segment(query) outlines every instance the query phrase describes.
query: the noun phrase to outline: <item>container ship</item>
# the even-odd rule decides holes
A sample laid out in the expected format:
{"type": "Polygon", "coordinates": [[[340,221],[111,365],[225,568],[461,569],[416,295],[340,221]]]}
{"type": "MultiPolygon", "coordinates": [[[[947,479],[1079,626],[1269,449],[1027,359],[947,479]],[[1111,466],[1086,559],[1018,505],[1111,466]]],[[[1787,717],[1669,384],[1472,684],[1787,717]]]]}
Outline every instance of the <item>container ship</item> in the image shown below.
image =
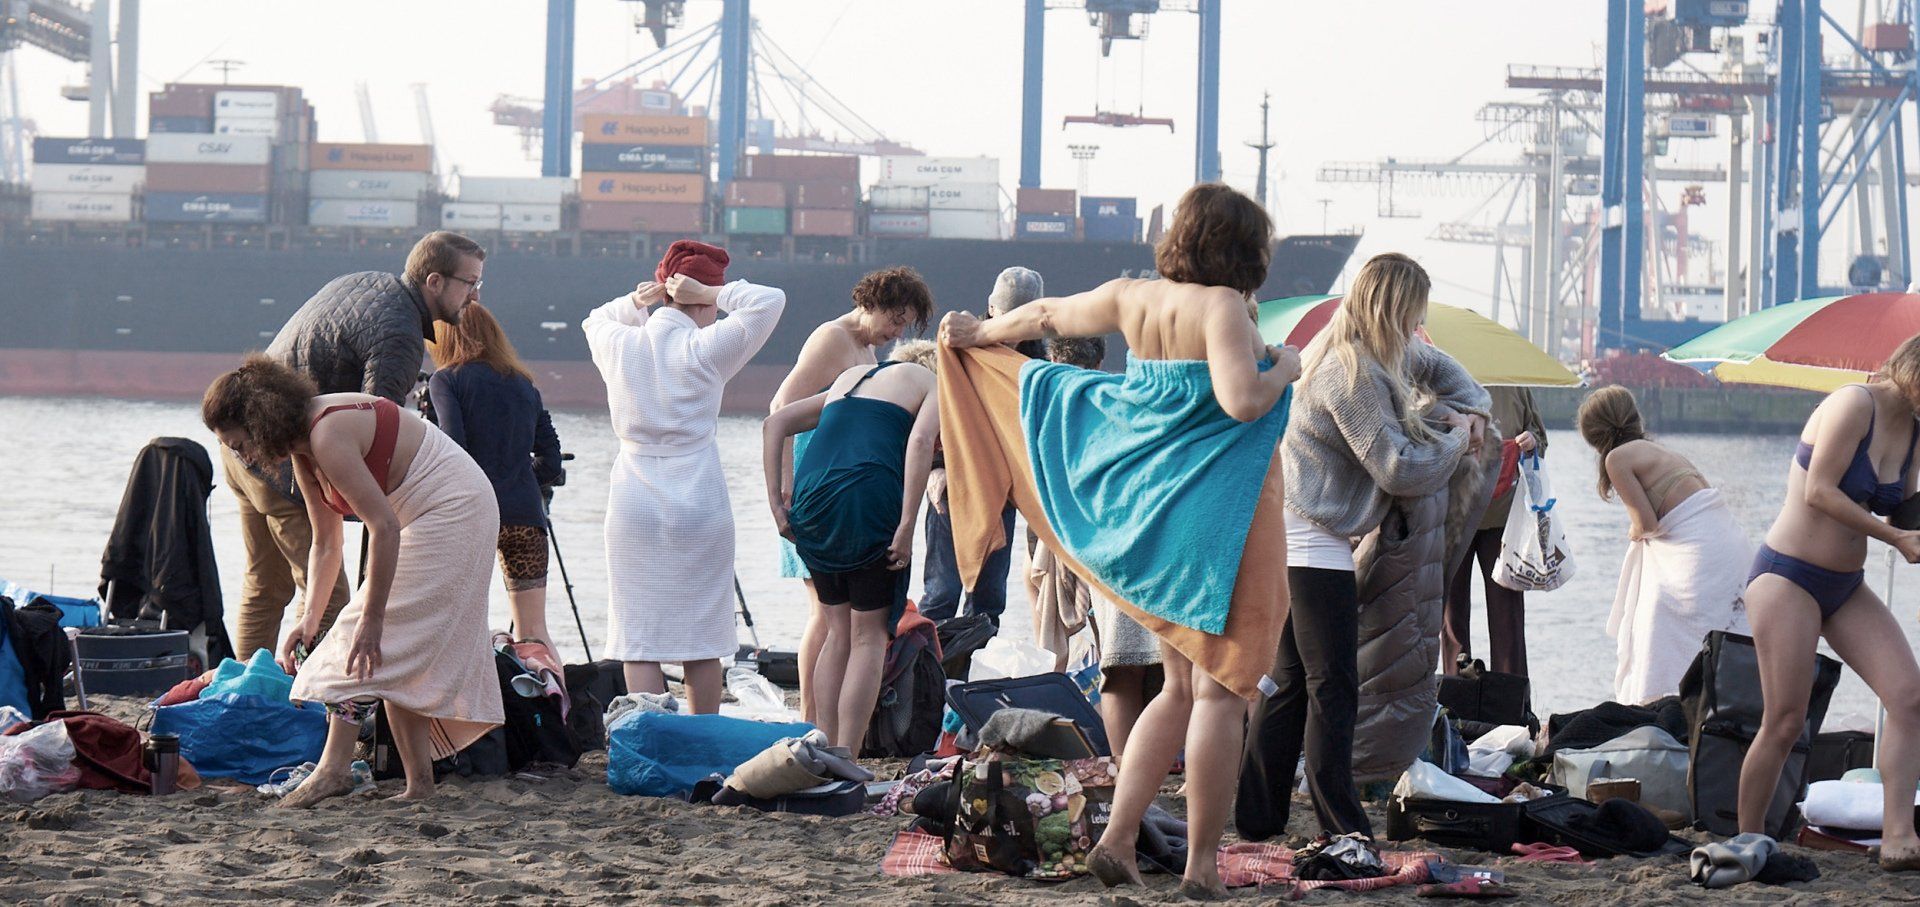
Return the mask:
{"type": "MultiPolygon", "coordinates": [[[[1053,293],[1075,292],[1119,276],[1150,276],[1161,211],[1142,213],[1133,198],[1080,196],[1072,190],[1022,189],[1010,200],[1001,188],[997,159],[752,153],[741,158],[733,181],[716,185],[706,116],[677,108],[580,116],[579,178],[485,177],[440,173],[433,146],[317,142],[313,107],[296,87],[174,83],[149,97],[146,139],[35,138],[29,185],[0,190],[0,393],[191,399],[244,351],[263,348],[296,309],[333,276],[360,270],[399,271],[415,238],[440,227],[472,236],[488,249],[484,302],[497,313],[551,405],[585,406],[605,401],[578,322],[589,309],[649,278],[662,248],[676,238],[694,237],[726,247],[733,258],[728,276],[783,288],[789,301],[780,329],[729,389],[729,411],[762,411],[813,327],[848,310],[853,285],[872,268],[907,264],[926,276],[940,310],[981,310],[996,273],[1013,264],[1035,268],[1053,293]]],[[[1326,292],[1355,250],[1357,234],[1285,236],[1277,241],[1262,298],[1326,292]]]]}

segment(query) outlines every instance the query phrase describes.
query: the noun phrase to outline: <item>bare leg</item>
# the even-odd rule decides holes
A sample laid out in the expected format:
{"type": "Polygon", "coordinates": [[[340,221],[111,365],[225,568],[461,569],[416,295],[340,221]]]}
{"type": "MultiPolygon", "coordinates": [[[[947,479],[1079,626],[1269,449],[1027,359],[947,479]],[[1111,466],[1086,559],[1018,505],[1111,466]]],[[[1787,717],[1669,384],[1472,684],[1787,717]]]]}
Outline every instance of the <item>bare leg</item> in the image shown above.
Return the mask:
{"type": "MultiPolygon", "coordinates": [[[[1121,761],[1109,827],[1089,857],[1092,872],[1109,888],[1123,883],[1142,884],[1137,866],[1136,847],[1140,824],[1163,784],[1186,738],[1194,702],[1191,663],[1175,649],[1163,642],[1161,646],[1166,681],[1160,694],[1144,709],[1130,738],[1127,757],[1121,761]]],[[[1244,716],[1244,705],[1237,705],[1234,720],[1238,723],[1244,716]]],[[[1193,862],[1195,844],[1189,846],[1189,865],[1193,862]]]]}
{"type": "Polygon", "coordinates": [[[1913,801],[1916,782],[1920,780],[1920,668],[1893,614],[1864,586],[1821,627],[1835,652],[1862,677],[1879,699],[1887,715],[1880,741],[1880,768],[1884,792],[1884,814],[1881,856],[1883,869],[1920,870],[1920,839],[1915,835],[1913,801]]]}
{"type": "Polygon", "coordinates": [[[798,669],[800,689],[800,708],[803,720],[820,728],[822,718],[815,695],[813,675],[829,634],[829,619],[825,606],[820,603],[811,578],[804,582],[809,604],[808,617],[798,653],[798,669]]]}
{"type": "Polygon", "coordinates": [[[623,667],[628,693],[666,693],[666,680],[658,662],[624,662],[623,667]]]}
{"type": "Polygon", "coordinates": [[[390,723],[406,779],[406,789],[394,799],[423,800],[432,796],[436,785],[431,758],[429,718],[389,702],[383,706],[385,720],[390,723]]]}
{"type": "Polygon", "coordinates": [[[843,683],[847,675],[851,634],[851,610],[849,604],[822,605],[826,617],[827,634],[813,672],[815,712],[818,719],[815,724],[834,743],[840,743],[841,736],[838,732],[839,705],[843,683]]]}
{"type": "Polygon", "coordinates": [[[515,636],[521,640],[538,640],[547,644],[550,650],[555,648],[546,620],[546,588],[542,586],[534,588],[508,592],[510,614],[512,618],[515,636]]]}
{"type": "Polygon", "coordinates": [[[851,613],[850,643],[844,676],[838,699],[836,726],[839,736],[831,739],[832,744],[852,748],[857,755],[861,747],[877,701],[889,638],[889,610],[871,610],[851,613]]]}
{"type": "Polygon", "coordinates": [[[1195,666],[1190,668],[1194,700],[1186,732],[1186,796],[1189,826],[1189,854],[1181,892],[1192,898],[1217,899],[1228,896],[1217,867],[1218,852],[1237,786],[1239,765],[1243,751],[1247,703],[1195,666]]]}
{"type": "Polygon", "coordinates": [[[1820,630],[1819,607],[1805,591],[1780,576],[1767,574],[1755,578],[1746,591],[1745,602],[1755,641],[1764,706],[1761,726],[1743,759],[1738,788],[1738,830],[1743,833],[1765,833],[1766,815],[1777,787],[1784,762],[1805,728],[1807,703],[1811,689],[1815,653],[1820,630]]]}
{"type": "Polygon", "coordinates": [[[1145,666],[1117,666],[1106,670],[1105,679],[1101,688],[1100,712],[1113,755],[1117,760],[1121,757],[1130,732],[1145,706],[1144,696],[1145,666]]]}
{"type": "Polygon", "coordinates": [[[325,799],[350,793],[354,786],[350,773],[352,759],[359,732],[358,726],[336,716],[329,715],[327,738],[315,770],[297,787],[275,805],[285,808],[309,808],[325,799]]]}
{"type": "Polygon", "coordinates": [[[723,681],[722,662],[718,659],[683,662],[684,686],[689,698],[692,712],[696,714],[717,714],[722,697],[723,681]]]}

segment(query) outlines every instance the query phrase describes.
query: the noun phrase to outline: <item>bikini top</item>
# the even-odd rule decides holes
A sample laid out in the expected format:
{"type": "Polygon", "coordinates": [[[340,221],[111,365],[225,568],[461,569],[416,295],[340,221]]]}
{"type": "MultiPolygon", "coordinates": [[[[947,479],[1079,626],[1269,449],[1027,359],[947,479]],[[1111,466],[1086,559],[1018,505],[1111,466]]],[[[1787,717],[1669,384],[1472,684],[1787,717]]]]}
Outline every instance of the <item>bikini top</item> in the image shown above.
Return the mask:
{"type": "Polygon", "coordinates": [[[1667,495],[1676,483],[1690,477],[1698,480],[1703,484],[1708,484],[1704,476],[1691,466],[1676,467],[1647,486],[1646,491],[1649,502],[1656,512],[1664,509],[1667,495]]]}
{"type": "MultiPolygon", "coordinates": [[[[1865,506],[1871,513],[1882,516],[1891,515],[1904,499],[1905,479],[1913,463],[1915,443],[1920,441],[1920,421],[1916,421],[1907,454],[1896,481],[1885,483],[1880,482],[1869,455],[1869,448],[1874,434],[1877,406],[1871,406],[1868,430],[1860,442],[1848,467],[1838,483],[1839,490],[1850,499],[1865,506]]],[[[1796,447],[1795,460],[1803,469],[1809,468],[1814,445],[1803,441],[1796,447]]]]}
{"type": "MultiPolygon", "coordinates": [[[[375,437],[363,461],[370,473],[380,485],[383,493],[389,492],[388,478],[397,443],[400,411],[396,403],[384,398],[374,401],[329,406],[314,417],[309,429],[327,415],[344,410],[372,410],[376,418],[375,437]]],[[[332,510],[344,516],[354,516],[350,506],[316,466],[312,471],[321,484],[324,503],[332,510]]]]}

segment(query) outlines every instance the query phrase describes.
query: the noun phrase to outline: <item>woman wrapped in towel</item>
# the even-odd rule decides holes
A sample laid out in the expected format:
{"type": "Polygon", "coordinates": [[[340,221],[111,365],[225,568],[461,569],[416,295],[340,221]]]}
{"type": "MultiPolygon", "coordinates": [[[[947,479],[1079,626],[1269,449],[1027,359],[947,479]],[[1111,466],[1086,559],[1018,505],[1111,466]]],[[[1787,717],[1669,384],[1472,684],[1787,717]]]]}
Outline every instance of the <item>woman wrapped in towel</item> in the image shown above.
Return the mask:
{"type": "Polygon", "coordinates": [[[1581,405],[1576,420],[1582,435],[1599,455],[1598,491],[1603,500],[1617,496],[1630,514],[1629,542],[1607,631],[1619,644],[1613,700],[1635,705],[1677,693],[1683,676],[1711,630],[1748,633],[1742,595],[1754,549],[1722,496],[1684,456],[1648,438],[1632,392],[1618,386],[1597,389],[1581,405]]]}
{"type": "Polygon", "coordinates": [[[251,355],[240,368],[216,378],[203,399],[202,420],[243,463],[272,466],[291,456],[314,530],[306,608],[281,647],[281,665],[295,675],[292,699],[325,703],[329,716],[328,737],[316,769],[280,805],[299,808],[352,791],[351,764],[360,726],[382,702],[406,776],[405,799],[423,799],[434,792],[433,760],[451,756],[505,720],[487,624],[488,588],[499,519],[494,487],[472,458],[432,424],[402,414],[392,400],[359,393],[318,394],[311,379],[265,356],[251,355]],[[321,611],[310,603],[327,601],[343,555],[343,515],[357,514],[368,530],[370,548],[365,582],[303,664],[302,653],[320,635],[321,611]]]}
{"type": "Polygon", "coordinates": [[[956,312],[941,323],[940,400],[957,558],[965,584],[975,582],[987,554],[1007,543],[999,516],[1005,502],[1012,499],[1045,545],[1103,595],[1162,639],[1165,689],[1143,712],[1128,741],[1109,827],[1089,861],[1104,884],[1140,883],[1134,855],[1140,821],[1184,745],[1191,840],[1182,891],[1198,898],[1224,895],[1216,859],[1234,790],[1247,709],[1272,663],[1287,606],[1281,471],[1275,453],[1287,420],[1286,394],[1300,367],[1296,350],[1266,346],[1253,322],[1251,294],[1263,283],[1270,257],[1272,224],[1251,199],[1221,184],[1202,184],[1187,191],[1155,256],[1160,279],[1120,279],[1071,297],[1039,300],[987,321],[956,312]],[[1002,345],[1045,336],[1095,336],[1121,331],[1131,350],[1125,374],[1109,374],[1023,358],[1002,345]]]}

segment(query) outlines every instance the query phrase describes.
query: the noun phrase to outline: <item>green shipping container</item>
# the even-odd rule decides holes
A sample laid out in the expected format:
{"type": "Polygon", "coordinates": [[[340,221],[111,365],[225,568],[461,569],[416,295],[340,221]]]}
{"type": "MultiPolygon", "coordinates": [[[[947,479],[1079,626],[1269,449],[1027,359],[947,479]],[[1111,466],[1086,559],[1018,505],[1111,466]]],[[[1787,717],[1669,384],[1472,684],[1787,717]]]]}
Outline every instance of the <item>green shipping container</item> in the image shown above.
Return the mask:
{"type": "Polygon", "coordinates": [[[731,234],[781,235],[787,233],[787,211],[783,208],[737,207],[725,209],[724,217],[724,232],[731,234]]]}

